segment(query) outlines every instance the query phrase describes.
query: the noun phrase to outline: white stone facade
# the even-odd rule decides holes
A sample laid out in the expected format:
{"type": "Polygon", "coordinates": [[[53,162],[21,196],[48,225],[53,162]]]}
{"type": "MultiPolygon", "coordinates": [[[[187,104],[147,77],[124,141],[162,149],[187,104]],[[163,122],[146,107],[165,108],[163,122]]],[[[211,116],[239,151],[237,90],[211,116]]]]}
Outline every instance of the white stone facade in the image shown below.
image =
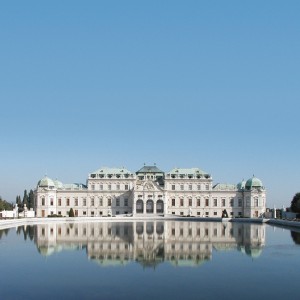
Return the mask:
{"type": "Polygon", "coordinates": [[[67,216],[72,207],[75,216],[81,217],[112,216],[125,214],[130,215],[150,216],[157,215],[170,215],[204,217],[230,217],[262,217],[265,212],[266,204],[266,191],[260,180],[254,176],[248,180],[240,182],[236,185],[230,184],[214,184],[211,175],[197,168],[183,169],[177,168],[165,173],[154,166],[145,166],[135,173],[133,173],[123,168],[102,168],[90,174],[86,184],[65,184],[47,177],[40,180],[35,191],[35,209],[37,217],[45,217],[49,215],[58,215],[67,216]]]}

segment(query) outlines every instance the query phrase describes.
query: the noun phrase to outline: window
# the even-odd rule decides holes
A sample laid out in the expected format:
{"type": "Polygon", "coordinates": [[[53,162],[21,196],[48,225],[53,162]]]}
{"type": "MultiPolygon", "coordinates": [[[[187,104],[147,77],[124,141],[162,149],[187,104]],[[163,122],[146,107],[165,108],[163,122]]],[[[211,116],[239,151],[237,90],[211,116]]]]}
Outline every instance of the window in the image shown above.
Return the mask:
{"type": "Polygon", "coordinates": [[[246,200],[246,206],[249,207],[250,207],[251,203],[251,201],[250,197],[247,197],[246,200]]]}
{"type": "Polygon", "coordinates": [[[45,198],[43,196],[42,200],[42,204],[44,207],[45,203],[45,198]]]}
{"type": "Polygon", "coordinates": [[[222,199],[222,205],[223,207],[227,204],[226,203],[225,199],[222,199]]]}
{"type": "Polygon", "coordinates": [[[51,198],[50,200],[50,204],[52,207],[54,203],[53,202],[53,198],[51,198]]]}
{"type": "Polygon", "coordinates": [[[201,206],[201,201],[198,197],[197,202],[197,206],[201,206]]]}
{"type": "Polygon", "coordinates": [[[258,204],[258,198],[255,198],[254,201],[254,206],[256,206],[257,208],[258,204]]]}
{"type": "Polygon", "coordinates": [[[192,206],[192,198],[189,198],[189,206],[192,206]]]}
{"type": "Polygon", "coordinates": [[[171,230],[173,236],[175,236],[175,228],[172,228],[172,232],[171,230]]]}
{"type": "Polygon", "coordinates": [[[238,212],[238,216],[242,217],[240,216],[242,216],[242,212],[238,212]]]}
{"type": "Polygon", "coordinates": [[[58,215],[61,215],[61,211],[58,211],[58,215]]]}
{"type": "Polygon", "coordinates": [[[192,190],[192,185],[189,185],[189,190],[192,190]]]}
{"type": "Polygon", "coordinates": [[[83,215],[86,215],[86,211],[83,211],[83,215]]]}
{"type": "Polygon", "coordinates": [[[180,212],[180,215],[183,216],[184,215],[183,212],[180,212]]]}
{"type": "Polygon", "coordinates": [[[103,190],[103,184],[100,184],[99,187],[100,190],[103,190]]]}
{"type": "Polygon", "coordinates": [[[86,199],[84,197],[83,202],[83,206],[86,206],[86,199]]]}
{"type": "Polygon", "coordinates": [[[125,186],[125,190],[128,190],[129,189],[129,185],[126,184],[125,186]]]}
{"type": "Polygon", "coordinates": [[[175,215],[175,212],[172,212],[173,215],[175,215]]]}
{"type": "Polygon", "coordinates": [[[232,197],[230,200],[230,206],[233,207],[234,205],[234,199],[232,197]]]}
{"type": "Polygon", "coordinates": [[[124,206],[128,206],[128,199],[126,199],[128,198],[124,199],[124,206]]]}
{"type": "Polygon", "coordinates": [[[111,190],[111,184],[108,185],[108,190],[111,190]]]}
{"type": "Polygon", "coordinates": [[[78,206],[78,198],[75,198],[75,206],[78,206]]]}
{"type": "Polygon", "coordinates": [[[214,201],[214,205],[216,208],[217,204],[217,199],[215,197],[214,201]]]}
{"type": "Polygon", "coordinates": [[[184,185],[180,185],[180,189],[183,190],[184,190],[184,185]]]}
{"type": "Polygon", "coordinates": [[[175,199],[173,197],[172,202],[172,206],[175,206],[175,199]]]}
{"type": "Polygon", "coordinates": [[[117,191],[118,190],[120,190],[120,185],[118,183],[116,186],[117,191]]]}
{"type": "Polygon", "coordinates": [[[111,206],[111,199],[109,197],[108,202],[108,206],[111,206]]]}
{"type": "Polygon", "coordinates": [[[184,199],[182,197],[180,200],[180,206],[184,206],[184,199]]]}
{"type": "Polygon", "coordinates": [[[209,216],[209,212],[207,212],[205,214],[207,218],[209,216]]]}
{"type": "Polygon", "coordinates": [[[69,206],[70,206],[70,199],[68,197],[66,200],[66,205],[69,206]]]}
{"type": "Polygon", "coordinates": [[[201,189],[201,185],[199,185],[201,184],[197,185],[197,190],[200,191],[201,189]]]}
{"type": "Polygon", "coordinates": [[[94,206],[94,199],[92,197],[91,202],[91,206],[94,206]]]}
{"type": "Polygon", "coordinates": [[[92,191],[93,190],[95,190],[95,185],[93,183],[91,186],[92,191]]]}
{"type": "Polygon", "coordinates": [[[116,215],[119,215],[119,211],[116,211],[116,215]]]}
{"type": "Polygon", "coordinates": [[[103,199],[101,197],[99,200],[99,206],[103,206],[103,199]]]}
{"type": "Polygon", "coordinates": [[[207,197],[205,200],[205,206],[209,206],[209,199],[207,197]]]}
{"type": "Polygon", "coordinates": [[[241,207],[242,207],[242,199],[238,199],[238,206],[241,207]]]}
{"type": "Polygon", "coordinates": [[[59,198],[58,201],[58,206],[61,206],[61,198],[59,198]]]}
{"type": "Polygon", "coordinates": [[[91,214],[92,218],[94,215],[94,211],[92,211],[91,214]]]}
{"type": "Polygon", "coordinates": [[[116,200],[116,206],[120,206],[120,199],[118,197],[116,200]]]}
{"type": "Polygon", "coordinates": [[[209,190],[209,186],[210,185],[206,184],[206,190],[209,190]]]}
{"type": "Polygon", "coordinates": [[[214,212],[214,216],[217,216],[217,212],[214,212]]]}
{"type": "Polygon", "coordinates": [[[175,190],[175,185],[172,185],[172,190],[175,190]]]}
{"type": "Polygon", "coordinates": [[[197,215],[200,216],[200,212],[197,212],[197,215]]]}

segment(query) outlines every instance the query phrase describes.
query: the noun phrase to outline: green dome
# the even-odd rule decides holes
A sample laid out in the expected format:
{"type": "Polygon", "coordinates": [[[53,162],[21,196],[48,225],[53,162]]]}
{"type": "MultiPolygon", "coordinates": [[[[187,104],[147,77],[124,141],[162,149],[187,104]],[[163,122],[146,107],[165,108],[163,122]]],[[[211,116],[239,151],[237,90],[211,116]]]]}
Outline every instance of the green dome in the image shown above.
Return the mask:
{"type": "Polygon", "coordinates": [[[248,179],[245,186],[247,190],[250,190],[254,188],[263,188],[263,185],[261,180],[253,176],[252,178],[248,179]]]}
{"type": "Polygon", "coordinates": [[[246,182],[243,178],[243,180],[237,184],[237,188],[238,190],[242,190],[245,189],[246,182]]]}
{"type": "Polygon", "coordinates": [[[52,179],[46,176],[38,182],[38,187],[55,187],[55,185],[52,179]]]}
{"type": "Polygon", "coordinates": [[[55,181],[54,179],[54,184],[56,188],[63,188],[63,183],[59,181],[56,179],[55,181]]]}

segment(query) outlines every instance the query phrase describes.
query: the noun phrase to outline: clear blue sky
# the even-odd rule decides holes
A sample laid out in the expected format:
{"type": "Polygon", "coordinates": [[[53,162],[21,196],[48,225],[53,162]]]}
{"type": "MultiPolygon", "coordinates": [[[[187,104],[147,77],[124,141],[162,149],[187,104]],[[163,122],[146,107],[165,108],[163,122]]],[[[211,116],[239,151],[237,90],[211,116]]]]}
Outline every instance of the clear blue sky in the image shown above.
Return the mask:
{"type": "Polygon", "coordinates": [[[132,171],[138,170],[144,163],[155,163],[166,172],[174,167],[198,167],[212,174],[214,182],[236,183],[254,175],[262,180],[268,191],[268,206],[287,206],[295,193],[300,191],[299,155],[300,151],[300,17],[300,1],[253,0],[238,1],[155,1],[31,1],[0,1],[0,139],[0,195],[9,201],[15,201],[15,197],[26,189],[34,188],[38,180],[46,174],[65,183],[86,181],[87,174],[102,166],[125,167],[132,171]]]}

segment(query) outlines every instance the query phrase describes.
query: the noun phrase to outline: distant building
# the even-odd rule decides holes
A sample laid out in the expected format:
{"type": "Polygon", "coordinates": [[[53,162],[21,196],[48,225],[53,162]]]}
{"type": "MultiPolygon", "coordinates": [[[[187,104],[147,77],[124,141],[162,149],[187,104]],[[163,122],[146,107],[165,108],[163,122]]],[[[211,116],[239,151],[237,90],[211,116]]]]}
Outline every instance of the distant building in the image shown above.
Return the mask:
{"type": "Polygon", "coordinates": [[[266,207],[266,191],[260,179],[254,177],[236,184],[213,184],[211,175],[197,168],[182,169],[177,167],[166,174],[155,166],[145,166],[133,173],[124,168],[101,168],[89,174],[86,184],[64,184],[57,180],[53,180],[46,176],[38,182],[35,192],[35,209],[37,218],[55,214],[66,216],[72,207],[76,216],[81,217],[110,216],[122,214],[129,214],[145,216],[170,214],[171,215],[207,217],[220,217],[226,213],[231,217],[262,217],[266,207]]]}

